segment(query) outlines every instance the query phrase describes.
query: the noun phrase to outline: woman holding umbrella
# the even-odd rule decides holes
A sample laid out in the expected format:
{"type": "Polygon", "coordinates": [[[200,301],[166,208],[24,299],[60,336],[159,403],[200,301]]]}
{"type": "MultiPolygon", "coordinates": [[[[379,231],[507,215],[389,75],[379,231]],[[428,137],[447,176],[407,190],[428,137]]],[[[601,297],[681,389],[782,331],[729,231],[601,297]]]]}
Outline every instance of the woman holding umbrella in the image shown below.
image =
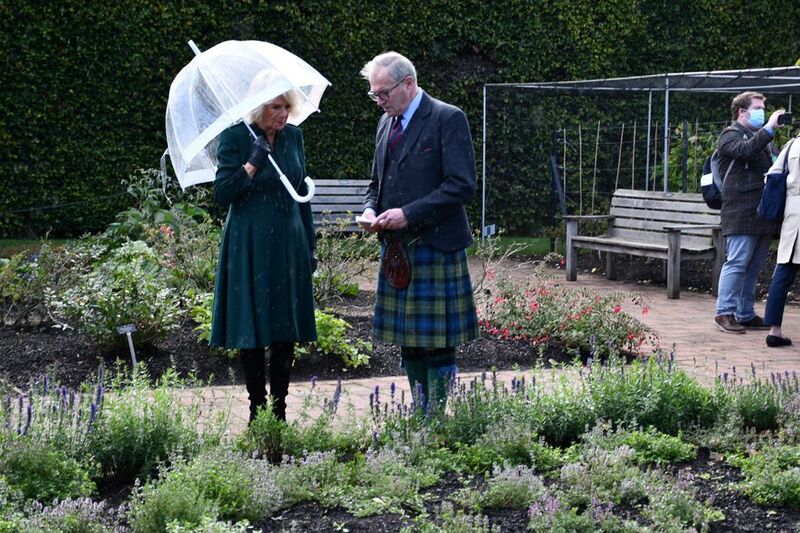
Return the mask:
{"type": "MultiPolygon", "coordinates": [[[[244,122],[233,125],[220,135],[217,151],[217,170],[214,185],[214,201],[229,208],[223,232],[216,281],[210,345],[239,350],[250,403],[250,421],[254,419],[259,408],[266,406],[265,348],[269,347],[270,355],[269,367],[271,404],[274,413],[281,420],[286,420],[286,399],[294,353],[294,343],[316,341],[312,280],[312,273],[316,266],[314,225],[310,205],[294,201],[279,180],[278,172],[268,160],[270,154],[300,195],[307,192],[303,179],[306,173],[302,130],[286,122],[299,104],[296,92],[291,90],[263,104],[248,114],[245,119],[257,137],[254,142],[248,126],[244,122]]],[[[254,79],[249,92],[256,94],[275,81],[266,70],[254,79]]]]}

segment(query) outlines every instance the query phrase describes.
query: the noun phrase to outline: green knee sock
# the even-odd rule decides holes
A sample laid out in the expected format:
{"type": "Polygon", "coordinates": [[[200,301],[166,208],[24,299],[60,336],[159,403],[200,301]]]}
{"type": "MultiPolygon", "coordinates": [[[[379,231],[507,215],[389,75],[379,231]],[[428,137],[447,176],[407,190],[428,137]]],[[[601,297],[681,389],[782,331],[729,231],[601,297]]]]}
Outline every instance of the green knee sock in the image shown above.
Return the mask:
{"type": "Polygon", "coordinates": [[[414,360],[405,359],[404,365],[411,389],[412,396],[419,405],[418,390],[423,394],[423,405],[427,404],[429,391],[429,374],[426,359],[414,360]]]}
{"type": "Polygon", "coordinates": [[[455,377],[456,365],[446,365],[448,366],[430,368],[427,370],[430,394],[431,394],[429,405],[433,408],[445,410],[449,388],[449,382],[455,377]]]}

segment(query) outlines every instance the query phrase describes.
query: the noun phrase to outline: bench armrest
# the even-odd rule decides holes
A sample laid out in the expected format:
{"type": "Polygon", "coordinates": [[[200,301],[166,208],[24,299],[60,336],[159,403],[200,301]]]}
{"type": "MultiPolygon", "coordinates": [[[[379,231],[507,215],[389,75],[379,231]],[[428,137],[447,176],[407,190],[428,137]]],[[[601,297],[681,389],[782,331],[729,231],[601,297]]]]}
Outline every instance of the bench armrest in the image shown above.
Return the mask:
{"type": "Polygon", "coordinates": [[[700,229],[721,229],[721,225],[717,224],[699,224],[691,225],[687,224],[685,225],[668,225],[664,226],[664,230],[669,231],[697,230],[700,229]]]}
{"type": "Polygon", "coordinates": [[[565,221],[570,221],[593,220],[611,220],[616,217],[612,215],[568,215],[561,218],[565,221]]]}

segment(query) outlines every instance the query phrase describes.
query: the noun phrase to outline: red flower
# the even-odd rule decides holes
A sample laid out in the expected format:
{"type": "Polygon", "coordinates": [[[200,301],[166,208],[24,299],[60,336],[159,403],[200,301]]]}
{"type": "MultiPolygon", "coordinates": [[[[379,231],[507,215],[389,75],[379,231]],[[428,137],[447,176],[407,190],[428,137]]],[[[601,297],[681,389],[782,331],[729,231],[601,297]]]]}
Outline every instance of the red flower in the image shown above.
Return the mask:
{"type": "Polygon", "coordinates": [[[645,305],[643,305],[642,310],[642,315],[646,316],[649,312],[649,306],[645,305]]]}
{"type": "Polygon", "coordinates": [[[494,270],[487,270],[486,273],[486,279],[490,281],[495,279],[496,274],[494,270]]]}
{"type": "Polygon", "coordinates": [[[622,308],[621,309],[621,305],[617,304],[613,309],[613,312],[616,314],[620,313],[622,308]]]}
{"type": "Polygon", "coordinates": [[[503,303],[505,300],[505,298],[499,296],[495,298],[494,303],[496,304],[503,303]]]}

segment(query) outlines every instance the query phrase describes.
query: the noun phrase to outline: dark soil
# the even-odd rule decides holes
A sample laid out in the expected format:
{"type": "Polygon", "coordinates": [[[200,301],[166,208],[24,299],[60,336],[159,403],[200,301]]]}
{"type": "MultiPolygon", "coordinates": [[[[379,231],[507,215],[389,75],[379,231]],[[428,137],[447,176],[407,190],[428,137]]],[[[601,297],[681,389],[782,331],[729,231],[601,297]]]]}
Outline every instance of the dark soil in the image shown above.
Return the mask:
{"type": "MultiPolygon", "coordinates": [[[[724,520],[712,524],[710,529],[712,533],[773,531],[778,532],[795,532],[800,524],[800,512],[755,504],[733,487],[744,479],[739,470],[719,460],[711,458],[708,450],[701,449],[694,461],[666,469],[673,474],[681,473],[682,479],[689,479],[697,489],[698,500],[709,500],[712,505],[724,512],[724,520]]],[[[398,531],[402,528],[412,526],[413,522],[409,515],[387,514],[357,519],[342,508],[328,509],[316,503],[304,503],[292,507],[258,525],[264,532],[305,531],[323,532],[342,531],[359,532],[398,531]]],[[[445,475],[434,487],[423,492],[427,496],[426,507],[429,518],[440,524],[440,503],[451,497],[459,489],[465,486],[465,481],[453,473],[445,475]]],[[[484,513],[492,526],[496,526],[503,532],[527,532],[528,517],[526,509],[486,509],[484,513]]],[[[625,519],[637,520],[641,524],[651,525],[642,517],[638,505],[628,508],[615,508],[613,513],[625,519]]],[[[481,478],[468,482],[473,488],[482,484],[481,478]]],[[[547,485],[555,483],[548,480],[547,485]]]]}
{"type": "MultiPolygon", "coordinates": [[[[52,381],[75,388],[82,383],[94,381],[99,365],[112,369],[117,359],[130,365],[129,347],[100,348],[83,336],[74,332],[42,327],[22,329],[0,325],[0,379],[20,389],[25,389],[33,381],[40,381],[46,373],[52,381]]],[[[135,346],[137,360],[144,363],[152,376],[157,377],[172,366],[185,376],[191,372],[202,382],[216,385],[243,384],[238,359],[212,352],[206,344],[197,341],[193,323],[188,322],[153,346],[135,346]]],[[[460,371],[506,370],[518,366],[524,368],[530,367],[539,359],[565,361],[566,357],[555,346],[534,346],[531,342],[499,339],[485,336],[471,344],[460,348],[457,357],[460,371]]],[[[340,359],[314,350],[296,360],[292,375],[292,381],[308,381],[314,376],[321,380],[334,379],[354,379],[402,374],[399,364],[399,348],[377,342],[373,347],[369,367],[346,368],[340,359]]],[[[333,310],[351,324],[350,336],[371,342],[371,311],[374,298],[373,292],[362,292],[359,296],[344,301],[333,310]]]]}

